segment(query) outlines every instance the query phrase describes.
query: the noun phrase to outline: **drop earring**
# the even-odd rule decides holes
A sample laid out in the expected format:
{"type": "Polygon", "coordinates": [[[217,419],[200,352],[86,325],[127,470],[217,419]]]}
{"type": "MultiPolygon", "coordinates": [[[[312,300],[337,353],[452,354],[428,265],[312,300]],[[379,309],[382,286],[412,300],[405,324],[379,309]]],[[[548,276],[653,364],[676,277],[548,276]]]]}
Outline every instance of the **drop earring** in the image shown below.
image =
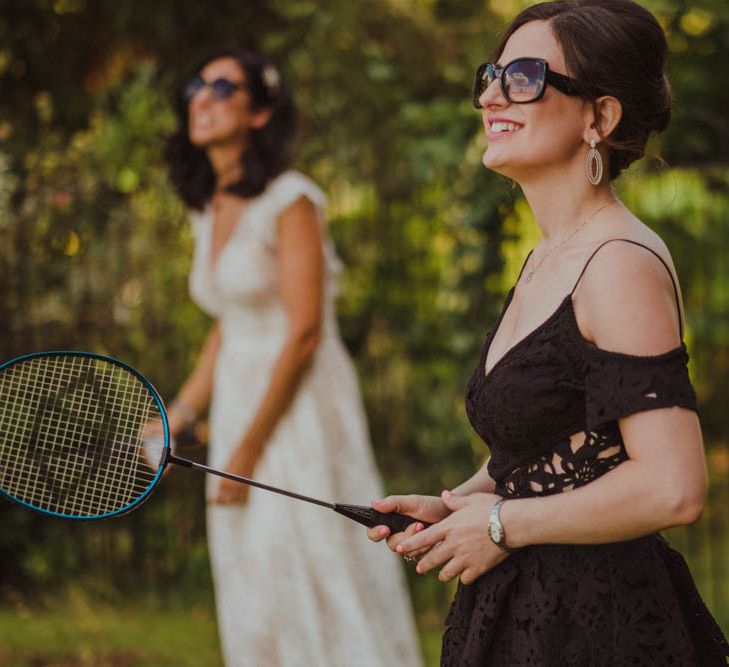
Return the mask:
{"type": "Polygon", "coordinates": [[[603,162],[601,154],[596,148],[596,143],[594,139],[590,139],[590,143],[591,149],[588,151],[586,167],[587,165],[587,176],[591,184],[596,186],[601,182],[603,175],[603,162]]]}

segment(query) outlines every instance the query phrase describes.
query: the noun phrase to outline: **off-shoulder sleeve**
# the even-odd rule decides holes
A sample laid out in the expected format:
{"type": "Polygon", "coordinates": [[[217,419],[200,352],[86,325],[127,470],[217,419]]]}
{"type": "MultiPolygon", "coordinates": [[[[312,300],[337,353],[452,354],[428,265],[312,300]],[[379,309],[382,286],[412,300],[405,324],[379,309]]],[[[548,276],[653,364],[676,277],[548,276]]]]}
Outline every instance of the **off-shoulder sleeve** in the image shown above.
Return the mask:
{"type": "Polygon", "coordinates": [[[255,215],[251,214],[251,223],[259,239],[268,247],[273,248],[276,243],[276,220],[285,210],[301,197],[306,197],[313,205],[319,220],[323,225],[326,202],[326,197],[322,190],[311,180],[297,171],[287,171],[278,176],[270,185],[257,204],[255,215]]]}
{"type": "Polygon", "coordinates": [[[697,411],[696,395],[691,385],[687,367],[688,357],[687,348],[683,345],[663,354],[654,356],[637,356],[606,351],[598,348],[590,348],[587,354],[585,381],[586,419],[587,428],[592,429],[631,414],[659,408],[678,406],[697,411]]]}

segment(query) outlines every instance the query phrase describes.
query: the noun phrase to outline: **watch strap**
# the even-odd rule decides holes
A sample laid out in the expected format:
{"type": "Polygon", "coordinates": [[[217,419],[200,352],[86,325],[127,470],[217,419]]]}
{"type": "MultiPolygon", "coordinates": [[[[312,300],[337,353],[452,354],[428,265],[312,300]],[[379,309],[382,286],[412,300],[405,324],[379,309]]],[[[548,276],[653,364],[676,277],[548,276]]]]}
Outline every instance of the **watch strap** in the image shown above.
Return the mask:
{"type": "Polygon", "coordinates": [[[514,549],[510,548],[506,543],[506,534],[500,519],[500,511],[507,499],[501,498],[495,502],[491,509],[489,523],[489,536],[490,538],[498,548],[506,553],[513,553],[514,549]],[[498,530],[500,538],[499,540],[494,540],[490,527],[495,524],[498,526],[498,530]]]}

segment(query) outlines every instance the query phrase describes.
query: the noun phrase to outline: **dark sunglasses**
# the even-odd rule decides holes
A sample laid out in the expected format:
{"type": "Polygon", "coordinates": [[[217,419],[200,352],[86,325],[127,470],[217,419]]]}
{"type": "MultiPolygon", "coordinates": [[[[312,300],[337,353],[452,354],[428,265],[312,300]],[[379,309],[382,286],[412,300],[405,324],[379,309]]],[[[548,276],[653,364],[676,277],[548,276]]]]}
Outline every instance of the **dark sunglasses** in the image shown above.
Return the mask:
{"type": "Polygon", "coordinates": [[[212,99],[218,101],[230,98],[236,91],[245,89],[245,85],[241,83],[236,83],[224,78],[218,78],[210,82],[206,82],[200,75],[194,77],[188,82],[184,88],[183,93],[185,99],[188,103],[196,96],[198,92],[204,88],[210,88],[212,99]]]}
{"type": "Polygon", "coordinates": [[[543,97],[547,83],[568,96],[577,96],[583,94],[583,89],[579,82],[567,76],[550,71],[548,64],[545,60],[538,58],[525,58],[516,59],[503,66],[487,63],[480,65],[476,73],[473,89],[473,104],[475,108],[482,108],[479,99],[485,91],[495,80],[499,80],[504,98],[511,103],[520,104],[535,102],[543,97]]]}

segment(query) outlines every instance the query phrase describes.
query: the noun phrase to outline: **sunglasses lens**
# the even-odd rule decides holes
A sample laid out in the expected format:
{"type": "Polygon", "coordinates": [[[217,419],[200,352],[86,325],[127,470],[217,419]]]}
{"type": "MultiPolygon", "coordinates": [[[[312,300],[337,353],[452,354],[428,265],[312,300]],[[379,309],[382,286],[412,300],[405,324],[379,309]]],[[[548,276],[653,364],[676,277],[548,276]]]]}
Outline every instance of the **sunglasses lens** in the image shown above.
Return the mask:
{"type": "Polygon", "coordinates": [[[187,101],[190,101],[199,91],[199,90],[205,86],[205,84],[202,78],[198,76],[196,76],[188,82],[184,89],[184,96],[187,101]]]}
{"type": "Polygon", "coordinates": [[[228,80],[223,78],[219,78],[212,82],[211,87],[212,91],[212,95],[215,100],[223,100],[227,99],[233,95],[237,88],[235,84],[228,80]]]}
{"type": "Polygon", "coordinates": [[[503,79],[504,93],[509,100],[516,103],[524,103],[536,100],[543,93],[546,73],[544,64],[540,61],[521,60],[512,63],[506,68],[503,79]]]}
{"type": "Polygon", "coordinates": [[[481,108],[479,99],[493,80],[493,66],[489,64],[482,64],[478,69],[475,76],[473,88],[473,104],[475,108],[481,108]]]}

